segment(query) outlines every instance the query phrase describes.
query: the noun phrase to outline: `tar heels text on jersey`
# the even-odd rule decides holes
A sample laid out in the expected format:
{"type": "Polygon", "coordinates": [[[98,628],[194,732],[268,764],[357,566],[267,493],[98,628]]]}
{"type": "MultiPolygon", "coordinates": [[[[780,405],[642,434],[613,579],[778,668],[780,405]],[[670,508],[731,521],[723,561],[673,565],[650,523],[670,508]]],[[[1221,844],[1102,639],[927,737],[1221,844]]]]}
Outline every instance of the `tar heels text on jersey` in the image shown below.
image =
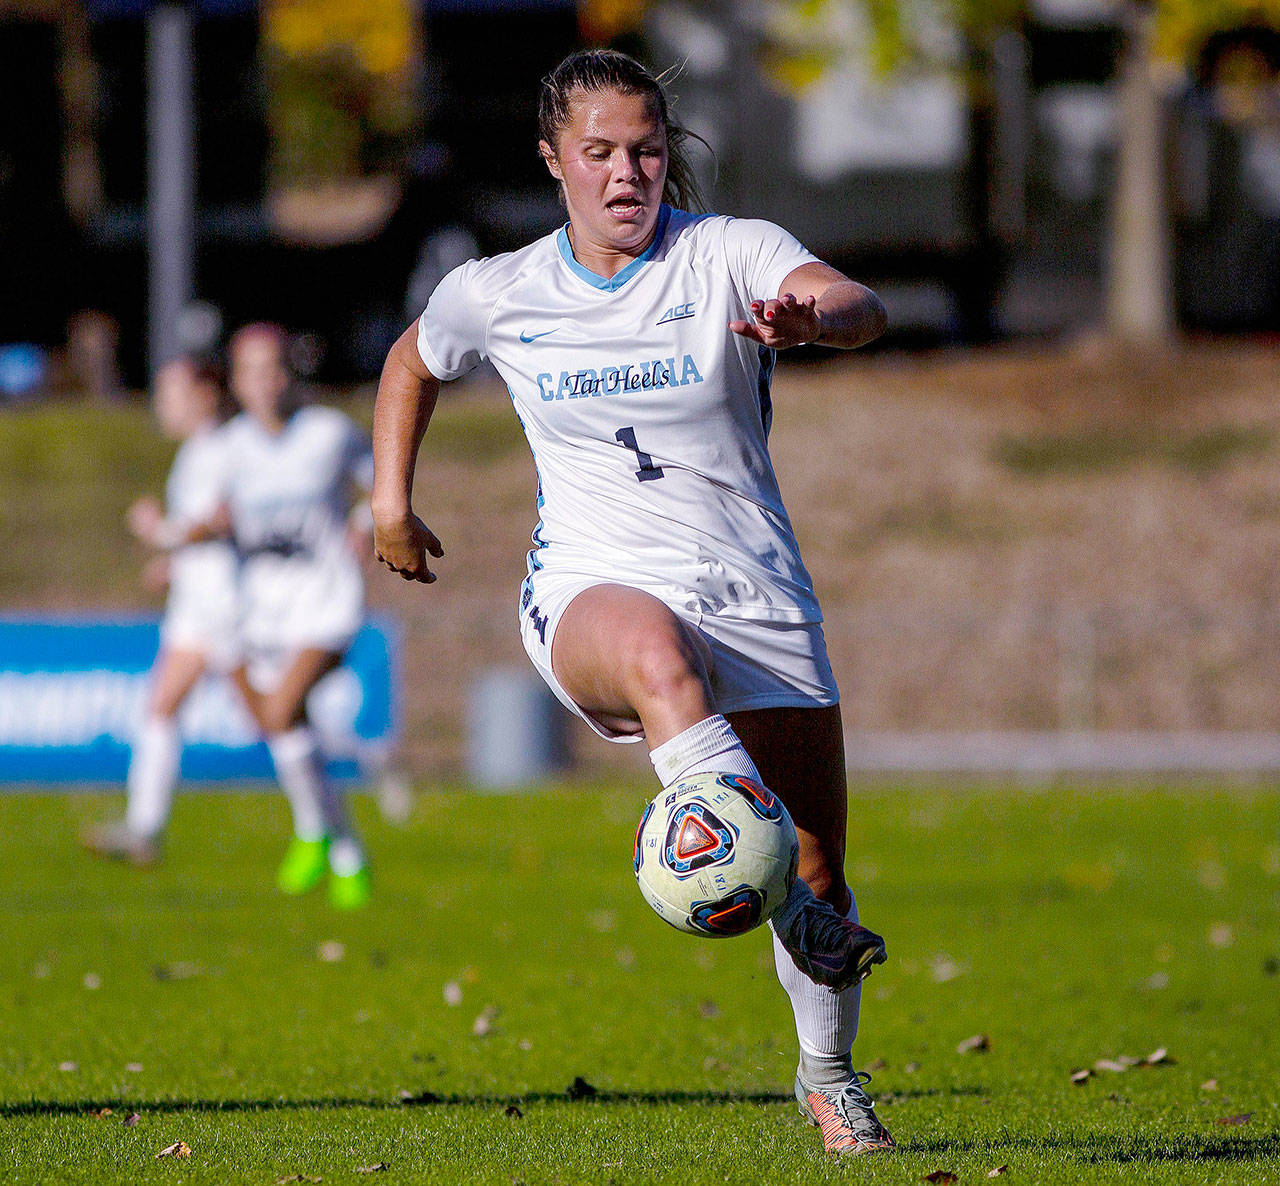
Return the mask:
{"type": "Polygon", "coordinates": [[[646,362],[560,372],[558,379],[553,374],[545,372],[536,376],[543,402],[626,393],[703,383],[703,377],[690,354],[684,354],[678,369],[675,358],[650,360],[646,362]]]}

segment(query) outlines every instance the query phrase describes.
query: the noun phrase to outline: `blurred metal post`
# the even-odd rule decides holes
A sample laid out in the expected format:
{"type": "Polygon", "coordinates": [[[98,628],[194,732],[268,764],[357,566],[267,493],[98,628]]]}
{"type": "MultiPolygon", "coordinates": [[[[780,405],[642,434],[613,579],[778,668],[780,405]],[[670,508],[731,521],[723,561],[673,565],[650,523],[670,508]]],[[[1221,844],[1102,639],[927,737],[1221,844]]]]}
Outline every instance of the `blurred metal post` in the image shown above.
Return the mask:
{"type": "Polygon", "coordinates": [[[148,352],[151,373],[180,351],[178,320],[193,295],[195,216],[194,82],[191,14],[183,5],[162,2],[153,9],[147,21],[147,136],[148,192],[147,198],[149,303],[148,352]]]}

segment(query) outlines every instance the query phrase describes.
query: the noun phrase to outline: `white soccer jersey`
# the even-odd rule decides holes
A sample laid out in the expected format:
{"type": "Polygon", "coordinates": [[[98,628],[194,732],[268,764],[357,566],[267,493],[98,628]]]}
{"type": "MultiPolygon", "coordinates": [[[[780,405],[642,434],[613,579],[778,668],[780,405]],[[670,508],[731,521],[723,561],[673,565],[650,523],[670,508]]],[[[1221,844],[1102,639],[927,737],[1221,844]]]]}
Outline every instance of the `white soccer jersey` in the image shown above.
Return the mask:
{"type": "MultiPolygon", "coordinates": [[[[206,636],[212,644],[226,644],[219,636],[234,633],[236,621],[236,557],[228,542],[215,540],[182,546],[171,554],[165,628],[167,635],[180,635],[172,640],[187,646],[195,642],[195,634],[206,636]]],[[[220,429],[212,428],[195,433],[180,445],[166,482],[166,517],[182,530],[210,521],[222,499],[222,478],[226,455],[225,438],[220,429]]]]}
{"type": "Polygon", "coordinates": [[[343,648],[358,627],[363,610],[363,582],[360,565],[346,541],[352,483],[368,489],[372,483],[372,452],[367,437],[343,413],[324,407],[303,407],[293,414],[279,433],[271,433],[245,413],[236,417],[224,428],[227,438],[226,495],[240,559],[245,635],[251,646],[343,648]]]}
{"type": "Polygon", "coordinates": [[[775,297],[789,272],[816,259],[789,234],[768,222],[689,214],[663,206],[651,248],[609,280],[596,275],[575,261],[565,228],[517,252],[466,263],[442,280],[418,322],[418,349],[428,369],[442,381],[458,377],[488,357],[505,380],[533,452],[539,479],[539,522],[529,560],[531,579],[543,568],[635,585],[705,614],[812,623],[822,617],[781,499],[767,447],[774,352],[727,330],[730,319],[751,319],[750,301],[775,297]]]}

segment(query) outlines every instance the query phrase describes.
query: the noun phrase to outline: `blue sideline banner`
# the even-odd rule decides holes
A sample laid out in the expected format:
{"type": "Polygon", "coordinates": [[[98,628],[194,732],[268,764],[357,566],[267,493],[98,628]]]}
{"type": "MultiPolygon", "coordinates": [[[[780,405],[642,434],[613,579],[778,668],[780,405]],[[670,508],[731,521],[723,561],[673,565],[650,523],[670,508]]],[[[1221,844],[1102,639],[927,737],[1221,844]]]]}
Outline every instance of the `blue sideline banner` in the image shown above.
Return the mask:
{"type": "MultiPolygon", "coordinates": [[[[159,647],[159,617],[112,619],[0,616],[0,783],[112,783],[125,778],[131,741],[144,717],[149,689],[149,672],[159,647]]],[[[380,615],[365,622],[342,665],[318,683],[307,705],[335,776],[349,778],[381,768],[398,738],[400,715],[398,668],[399,624],[380,615]]],[[[204,781],[241,781],[272,777],[270,759],[239,696],[226,678],[206,677],[191,693],[181,712],[183,778],[204,781]]]]}

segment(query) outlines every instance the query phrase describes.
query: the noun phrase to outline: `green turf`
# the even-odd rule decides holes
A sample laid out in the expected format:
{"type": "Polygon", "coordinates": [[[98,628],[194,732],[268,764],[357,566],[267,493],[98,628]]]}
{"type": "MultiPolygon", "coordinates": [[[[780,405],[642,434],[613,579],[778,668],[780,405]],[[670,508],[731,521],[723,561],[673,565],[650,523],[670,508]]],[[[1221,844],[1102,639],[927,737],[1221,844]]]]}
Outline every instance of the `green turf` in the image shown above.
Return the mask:
{"type": "Polygon", "coordinates": [[[180,798],[166,864],[150,874],[90,860],[75,849],[77,828],[119,805],[100,797],[0,794],[0,1173],[9,1181],[272,1183],[300,1173],[326,1181],[549,1182],[914,1182],[939,1169],[974,1183],[1002,1164],[1011,1182],[1280,1182],[1280,792],[1091,788],[1038,792],[877,789],[857,793],[850,865],[866,920],[887,936],[891,961],[867,982],[858,1059],[877,1066],[873,1088],[900,1153],[845,1165],[826,1157],[789,1100],[795,1036],[763,936],[710,943],[671,932],[647,911],[630,878],[630,838],[647,787],[576,787],[526,796],[423,795],[408,826],[392,828],[359,803],[376,863],[375,905],[356,917],[335,916],[320,897],[286,901],[273,888],[274,864],[287,839],[283,802],[257,793],[180,798]],[[1070,1082],[1073,1070],[1162,1048],[1174,1062],[1070,1082]],[[193,1150],[189,1160],[155,1160],[158,1150],[181,1139],[193,1150]],[[957,1044],[985,1033],[989,1051],[959,1054],[957,1044]],[[578,1077],[595,1091],[574,1099],[578,1077]]]}

